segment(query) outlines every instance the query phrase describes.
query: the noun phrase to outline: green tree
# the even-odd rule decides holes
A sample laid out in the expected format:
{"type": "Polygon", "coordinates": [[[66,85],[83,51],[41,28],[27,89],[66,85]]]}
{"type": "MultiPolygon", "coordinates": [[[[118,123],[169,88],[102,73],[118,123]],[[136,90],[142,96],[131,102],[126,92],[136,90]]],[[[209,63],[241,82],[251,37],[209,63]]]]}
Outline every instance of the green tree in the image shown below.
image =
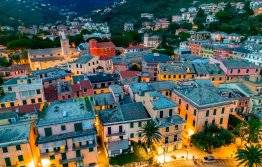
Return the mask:
{"type": "Polygon", "coordinates": [[[245,148],[246,149],[238,149],[236,158],[239,162],[238,166],[243,165],[246,167],[262,167],[262,149],[258,146],[251,145],[251,146],[246,145],[245,148]]]}
{"type": "Polygon", "coordinates": [[[13,55],[12,57],[12,61],[13,61],[18,64],[19,63],[21,62],[21,58],[20,55],[13,55]]]}
{"type": "Polygon", "coordinates": [[[231,144],[233,140],[233,136],[230,132],[226,130],[221,127],[219,127],[215,124],[212,124],[205,127],[204,131],[199,132],[195,134],[191,137],[193,144],[200,148],[205,150],[209,153],[211,153],[212,149],[216,148],[220,148],[221,146],[225,146],[231,144]]]}
{"type": "Polygon", "coordinates": [[[142,127],[138,130],[138,134],[142,135],[141,136],[140,139],[147,144],[147,148],[151,148],[149,147],[152,146],[153,143],[158,143],[162,138],[161,134],[159,130],[159,127],[155,121],[154,121],[151,120],[146,123],[142,125],[142,127]]]}
{"type": "Polygon", "coordinates": [[[23,49],[32,48],[33,44],[32,43],[29,39],[17,39],[19,40],[14,40],[7,43],[7,48],[10,49],[23,49]]]}
{"type": "Polygon", "coordinates": [[[252,119],[248,122],[247,126],[248,136],[249,134],[247,142],[250,143],[257,143],[259,140],[262,134],[262,128],[261,124],[262,125],[259,119],[255,118],[250,118],[252,119]]]}
{"type": "Polygon", "coordinates": [[[246,1],[244,8],[245,12],[249,15],[253,15],[254,13],[254,12],[250,7],[250,1],[246,1]]]}

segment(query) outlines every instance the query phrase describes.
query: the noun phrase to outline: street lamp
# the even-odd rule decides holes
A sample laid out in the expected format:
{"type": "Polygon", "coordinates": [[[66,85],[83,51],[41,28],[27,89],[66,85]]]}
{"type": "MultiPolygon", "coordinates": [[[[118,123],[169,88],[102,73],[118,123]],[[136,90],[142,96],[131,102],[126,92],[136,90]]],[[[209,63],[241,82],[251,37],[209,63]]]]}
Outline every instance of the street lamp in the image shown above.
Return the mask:
{"type": "Polygon", "coordinates": [[[189,148],[187,148],[187,158],[188,160],[188,156],[189,148]]]}

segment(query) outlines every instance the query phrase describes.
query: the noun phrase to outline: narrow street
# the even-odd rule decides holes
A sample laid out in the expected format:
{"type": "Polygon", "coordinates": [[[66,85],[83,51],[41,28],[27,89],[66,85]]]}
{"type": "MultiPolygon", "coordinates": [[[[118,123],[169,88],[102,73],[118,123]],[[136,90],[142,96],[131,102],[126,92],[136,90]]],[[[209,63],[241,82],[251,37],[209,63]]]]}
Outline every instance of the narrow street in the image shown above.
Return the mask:
{"type": "Polygon", "coordinates": [[[102,145],[99,145],[98,148],[98,167],[109,167],[109,164],[108,159],[106,155],[105,151],[102,145]]]}

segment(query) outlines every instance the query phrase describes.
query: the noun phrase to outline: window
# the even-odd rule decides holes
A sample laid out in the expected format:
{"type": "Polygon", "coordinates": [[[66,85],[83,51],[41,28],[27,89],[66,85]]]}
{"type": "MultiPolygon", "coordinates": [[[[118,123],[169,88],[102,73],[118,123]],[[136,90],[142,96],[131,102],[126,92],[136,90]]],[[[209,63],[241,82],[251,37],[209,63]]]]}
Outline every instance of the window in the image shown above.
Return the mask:
{"type": "Polygon", "coordinates": [[[64,125],[61,126],[61,131],[65,131],[66,130],[66,126],[64,125]]]}
{"type": "Polygon", "coordinates": [[[41,103],[42,102],[42,98],[38,98],[38,102],[41,103]]]}
{"type": "Polygon", "coordinates": [[[20,145],[16,145],[16,150],[21,150],[21,146],[20,145]]]}
{"type": "Polygon", "coordinates": [[[180,107],[178,110],[178,114],[180,114],[180,107]]]}
{"type": "Polygon", "coordinates": [[[195,110],[194,108],[194,116],[196,116],[197,112],[196,108],[195,110]]]}
{"type": "Polygon", "coordinates": [[[138,127],[141,127],[142,126],[142,122],[138,122],[138,127]]]}
{"type": "Polygon", "coordinates": [[[178,130],[178,125],[175,125],[175,130],[178,130]]]}
{"type": "Polygon", "coordinates": [[[238,73],[240,73],[240,69],[238,69],[238,73]]]}
{"type": "Polygon", "coordinates": [[[225,108],[223,106],[221,113],[222,114],[224,114],[225,108]]]}
{"type": "Polygon", "coordinates": [[[130,138],[134,138],[134,133],[130,133],[130,138]]]}
{"type": "Polygon", "coordinates": [[[220,118],[220,124],[223,124],[223,118],[220,118]]]}
{"type": "Polygon", "coordinates": [[[177,135],[174,135],[174,141],[177,141],[177,135]]]}
{"type": "Polygon", "coordinates": [[[37,91],[37,94],[41,94],[41,90],[39,89],[35,90],[37,91]]]}
{"type": "Polygon", "coordinates": [[[213,115],[217,115],[216,114],[217,109],[214,109],[213,114],[213,115]]]}
{"type": "Polygon", "coordinates": [[[132,121],[130,124],[130,128],[133,128],[134,127],[134,123],[132,121]]]}
{"type": "Polygon", "coordinates": [[[168,137],[165,137],[165,144],[168,143],[168,137]]]}
{"type": "Polygon", "coordinates": [[[181,104],[181,99],[179,99],[179,104],[181,104]]]}
{"type": "Polygon", "coordinates": [[[111,134],[111,127],[108,127],[108,134],[111,134]]]}
{"type": "Polygon", "coordinates": [[[160,111],[160,118],[163,118],[163,111],[160,111]]]}
{"type": "Polygon", "coordinates": [[[62,160],[66,160],[67,158],[66,153],[62,153],[61,156],[62,156],[62,160]]]}
{"type": "Polygon", "coordinates": [[[195,128],[195,121],[194,119],[192,124],[195,128]]]}
{"type": "Polygon", "coordinates": [[[209,115],[209,110],[207,110],[206,113],[206,117],[210,116],[209,115]]]}
{"type": "Polygon", "coordinates": [[[246,73],[249,73],[249,69],[246,69],[246,73]]]}
{"type": "Polygon", "coordinates": [[[54,160],[55,159],[55,155],[51,155],[50,158],[50,160],[54,160]]]}
{"type": "Polygon", "coordinates": [[[45,136],[52,136],[52,131],[51,127],[47,128],[44,128],[45,134],[45,136]]]}
{"type": "Polygon", "coordinates": [[[3,149],[2,147],[3,153],[7,153],[8,151],[7,147],[3,147],[3,149]]]}
{"type": "Polygon", "coordinates": [[[26,105],[27,103],[27,101],[25,100],[23,100],[23,105],[26,105]]]}
{"type": "Polygon", "coordinates": [[[31,99],[31,103],[35,104],[33,103],[35,103],[35,99],[31,99]]]}
{"type": "Polygon", "coordinates": [[[93,146],[92,148],[91,146],[89,149],[89,152],[93,152],[94,150],[93,146]]]}
{"type": "Polygon", "coordinates": [[[11,162],[10,158],[5,158],[5,162],[6,166],[11,166],[11,162]]]}
{"type": "Polygon", "coordinates": [[[82,131],[83,130],[82,123],[75,123],[74,126],[76,133],[78,131],[82,131]]]}
{"type": "Polygon", "coordinates": [[[1,106],[1,108],[5,108],[5,103],[2,103],[1,106]]]}
{"type": "Polygon", "coordinates": [[[230,71],[231,75],[233,73],[233,69],[231,69],[230,71]]]}
{"type": "Polygon", "coordinates": [[[186,104],[186,110],[188,110],[189,106],[190,105],[186,104]]]}
{"type": "Polygon", "coordinates": [[[80,157],[81,155],[81,151],[80,150],[76,150],[76,157],[80,157]]]}
{"type": "Polygon", "coordinates": [[[174,114],[172,112],[174,111],[171,109],[169,109],[169,116],[172,116],[174,114]]]}
{"type": "Polygon", "coordinates": [[[141,138],[142,134],[140,133],[138,133],[138,137],[141,138]]]}
{"type": "Polygon", "coordinates": [[[14,106],[14,102],[10,102],[10,106],[13,107],[14,106]]]}
{"type": "Polygon", "coordinates": [[[215,124],[215,119],[213,119],[212,122],[212,124],[215,124]]]}
{"type": "Polygon", "coordinates": [[[166,132],[169,132],[169,127],[166,127],[166,132]]]}
{"type": "Polygon", "coordinates": [[[18,158],[19,162],[25,161],[24,160],[23,155],[19,155],[18,158]]]}
{"type": "Polygon", "coordinates": [[[188,116],[187,113],[185,116],[185,120],[187,120],[188,116]]]}

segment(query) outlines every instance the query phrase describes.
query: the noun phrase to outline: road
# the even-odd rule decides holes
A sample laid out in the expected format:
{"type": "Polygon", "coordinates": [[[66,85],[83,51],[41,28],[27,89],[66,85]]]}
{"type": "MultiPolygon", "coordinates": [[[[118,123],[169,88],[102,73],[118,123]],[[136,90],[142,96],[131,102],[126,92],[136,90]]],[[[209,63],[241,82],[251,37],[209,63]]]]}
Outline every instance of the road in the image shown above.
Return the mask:
{"type": "Polygon", "coordinates": [[[194,164],[193,160],[178,160],[171,162],[165,164],[164,167],[198,167],[196,166],[205,167],[235,167],[237,166],[235,162],[233,160],[227,159],[217,159],[216,161],[211,163],[212,162],[208,163],[203,163],[200,165],[198,165],[194,164]]]}

